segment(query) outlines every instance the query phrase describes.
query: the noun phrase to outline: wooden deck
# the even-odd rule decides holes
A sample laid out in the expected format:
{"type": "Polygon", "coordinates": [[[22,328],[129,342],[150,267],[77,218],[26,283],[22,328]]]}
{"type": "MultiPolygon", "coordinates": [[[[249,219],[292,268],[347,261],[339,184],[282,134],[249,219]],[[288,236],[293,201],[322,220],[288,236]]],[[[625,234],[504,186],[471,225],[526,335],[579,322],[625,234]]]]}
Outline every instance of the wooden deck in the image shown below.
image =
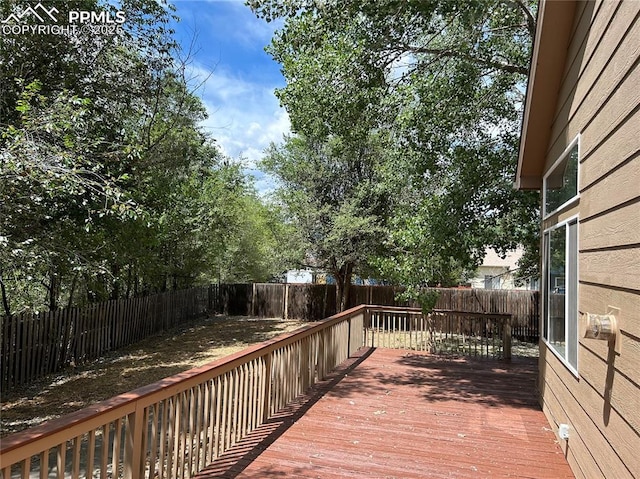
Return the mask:
{"type": "Polygon", "coordinates": [[[537,361],[533,359],[515,358],[512,364],[489,360],[446,360],[425,354],[387,349],[364,350],[360,357],[349,360],[329,378],[304,397],[239,443],[199,474],[198,479],[229,478],[330,478],[339,477],[364,478],[423,478],[427,477],[484,478],[506,477],[553,478],[574,477],[537,402],[535,388],[537,361]]]}

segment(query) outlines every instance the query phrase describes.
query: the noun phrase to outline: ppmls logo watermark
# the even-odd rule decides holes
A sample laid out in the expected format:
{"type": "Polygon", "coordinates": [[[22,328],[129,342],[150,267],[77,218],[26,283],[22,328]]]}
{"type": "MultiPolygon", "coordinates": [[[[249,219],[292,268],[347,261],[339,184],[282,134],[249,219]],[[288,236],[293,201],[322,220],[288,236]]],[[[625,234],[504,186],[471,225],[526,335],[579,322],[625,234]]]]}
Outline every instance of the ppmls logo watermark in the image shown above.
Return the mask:
{"type": "Polygon", "coordinates": [[[96,11],[74,10],[68,12],[66,16],[60,14],[59,10],[54,7],[48,8],[39,3],[33,7],[29,5],[21,11],[15,11],[0,21],[0,31],[3,35],[36,34],[72,35],[84,32],[99,34],[114,34],[120,31],[126,19],[124,10],[113,13],[105,11],[96,11]]]}

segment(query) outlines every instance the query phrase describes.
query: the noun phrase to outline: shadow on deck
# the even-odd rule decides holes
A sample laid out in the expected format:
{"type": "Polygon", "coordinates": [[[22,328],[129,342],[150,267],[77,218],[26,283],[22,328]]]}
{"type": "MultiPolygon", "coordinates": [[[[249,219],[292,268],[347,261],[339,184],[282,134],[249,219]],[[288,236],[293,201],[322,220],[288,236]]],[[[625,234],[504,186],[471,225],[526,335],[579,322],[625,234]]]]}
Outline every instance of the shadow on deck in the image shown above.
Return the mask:
{"type": "Polygon", "coordinates": [[[537,359],[533,358],[515,358],[511,364],[489,360],[445,359],[424,353],[385,349],[362,349],[357,356],[346,361],[328,378],[234,446],[198,475],[199,479],[228,478],[275,478],[279,477],[320,478],[344,477],[363,478],[486,477],[574,477],[536,400],[537,359]]]}

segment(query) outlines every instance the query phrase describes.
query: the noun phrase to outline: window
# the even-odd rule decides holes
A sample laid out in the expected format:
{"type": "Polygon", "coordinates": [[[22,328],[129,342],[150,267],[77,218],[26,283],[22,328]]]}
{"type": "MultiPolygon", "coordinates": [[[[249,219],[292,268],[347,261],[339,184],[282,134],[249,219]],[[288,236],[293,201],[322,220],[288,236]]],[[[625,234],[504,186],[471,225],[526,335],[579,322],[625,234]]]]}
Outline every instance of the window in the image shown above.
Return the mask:
{"type": "Polygon", "coordinates": [[[487,289],[500,289],[500,276],[486,275],[484,277],[484,288],[487,289]]]}
{"type": "Polygon", "coordinates": [[[545,217],[559,210],[577,198],[578,192],[579,136],[576,138],[544,177],[543,184],[543,197],[544,215],[545,217]]]}
{"type": "Polygon", "coordinates": [[[544,316],[543,335],[550,348],[576,373],[577,370],[578,326],[577,296],[578,274],[578,218],[573,218],[545,231],[543,240],[544,270],[544,316]]]}

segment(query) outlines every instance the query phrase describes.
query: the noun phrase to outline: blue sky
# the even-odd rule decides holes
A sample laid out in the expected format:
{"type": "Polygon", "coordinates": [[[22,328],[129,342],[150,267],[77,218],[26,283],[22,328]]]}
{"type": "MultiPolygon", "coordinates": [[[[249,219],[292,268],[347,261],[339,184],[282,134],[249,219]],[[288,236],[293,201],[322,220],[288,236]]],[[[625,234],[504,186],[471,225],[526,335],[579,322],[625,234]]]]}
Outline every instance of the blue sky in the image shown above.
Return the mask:
{"type": "Polygon", "coordinates": [[[197,93],[203,100],[209,115],[203,126],[213,135],[225,154],[234,158],[244,158],[243,165],[255,178],[258,191],[265,192],[273,188],[273,180],[256,169],[255,164],[262,158],[264,149],[272,142],[280,142],[290,127],[288,116],[275,97],[274,90],[285,85],[285,81],[280,72],[280,66],[263,49],[269,43],[274,32],[281,24],[268,23],[257,18],[241,0],[173,0],[181,20],[175,25],[176,37],[186,51],[192,49],[192,64],[190,69],[195,78],[193,82],[206,80],[197,93]]]}

